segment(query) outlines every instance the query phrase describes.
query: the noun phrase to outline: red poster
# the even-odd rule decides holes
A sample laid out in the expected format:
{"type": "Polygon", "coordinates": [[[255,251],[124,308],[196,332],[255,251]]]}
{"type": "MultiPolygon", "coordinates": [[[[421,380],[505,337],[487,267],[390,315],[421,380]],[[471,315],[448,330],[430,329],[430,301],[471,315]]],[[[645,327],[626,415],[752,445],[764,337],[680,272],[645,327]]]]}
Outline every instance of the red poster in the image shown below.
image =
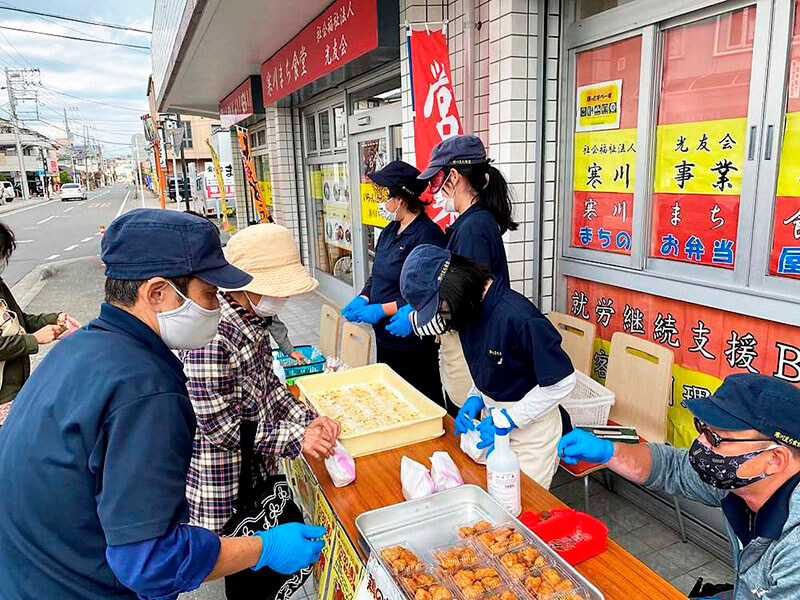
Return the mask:
{"type": "Polygon", "coordinates": [[[232,92],[225,97],[220,103],[219,108],[222,126],[228,128],[256,113],[263,112],[261,85],[259,76],[250,76],[232,92]]]}
{"type": "Polygon", "coordinates": [[[378,27],[377,0],[336,0],[319,16],[302,30],[289,42],[261,66],[264,107],[269,105],[311,82],[376,48],[378,44],[378,27]]]}
{"type": "Polygon", "coordinates": [[[577,190],[574,193],[572,246],[625,254],[631,254],[633,210],[633,194],[627,194],[604,192],[593,192],[577,190]]]}
{"type": "MultiPolygon", "coordinates": [[[[414,136],[417,167],[422,171],[427,167],[432,149],[442,140],[464,133],[457,109],[452,81],[448,47],[446,36],[442,30],[419,30],[411,32],[411,75],[413,84],[414,106],[414,136]]],[[[443,206],[430,204],[426,210],[429,215],[442,229],[455,221],[454,215],[445,211],[443,206]]]]}

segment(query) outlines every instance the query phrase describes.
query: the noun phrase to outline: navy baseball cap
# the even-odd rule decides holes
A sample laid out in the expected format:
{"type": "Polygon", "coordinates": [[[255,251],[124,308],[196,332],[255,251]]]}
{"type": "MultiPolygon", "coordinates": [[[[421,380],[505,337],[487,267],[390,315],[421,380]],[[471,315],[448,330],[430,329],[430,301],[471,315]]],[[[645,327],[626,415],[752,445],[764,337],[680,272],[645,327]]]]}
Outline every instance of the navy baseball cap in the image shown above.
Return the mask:
{"type": "Polygon", "coordinates": [[[145,280],[157,276],[170,278],[192,275],[212,285],[227,289],[236,289],[247,285],[253,279],[250,275],[228,263],[223,254],[218,232],[214,225],[205,218],[177,211],[158,209],[136,209],[117,218],[111,223],[102,239],[101,248],[101,257],[106,266],[105,275],[110,278],[128,280],[145,280]]]}
{"type": "Polygon", "coordinates": [[[416,247],[408,256],[403,265],[400,278],[401,295],[417,312],[417,325],[422,327],[434,318],[439,308],[439,289],[443,279],[449,269],[451,254],[449,250],[429,244],[423,244],[416,247]]]}
{"type": "Polygon", "coordinates": [[[726,430],[737,431],[753,429],[779,442],[800,448],[800,389],[785,381],[771,376],[747,373],[731,375],[727,377],[713,395],[686,401],[686,406],[699,420],[712,427],[726,430]]]}
{"type": "Polygon", "coordinates": [[[433,148],[429,164],[425,171],[420,174],[419,178],[427,181],[444,168],[485,163],[488,162],[485,146],[480,138],[474,135],[460,135],[445,139],[433,148]]]}
{"type": "Polygon", "coordinates": [[[379,186],[399,188],[408,195],[417,198],[424,192],[427,186],[426,182],[419,179],[420,171],[415,167],[403,161],[392,161],[381,170],[368,174],[369,179],[379,186]]]}

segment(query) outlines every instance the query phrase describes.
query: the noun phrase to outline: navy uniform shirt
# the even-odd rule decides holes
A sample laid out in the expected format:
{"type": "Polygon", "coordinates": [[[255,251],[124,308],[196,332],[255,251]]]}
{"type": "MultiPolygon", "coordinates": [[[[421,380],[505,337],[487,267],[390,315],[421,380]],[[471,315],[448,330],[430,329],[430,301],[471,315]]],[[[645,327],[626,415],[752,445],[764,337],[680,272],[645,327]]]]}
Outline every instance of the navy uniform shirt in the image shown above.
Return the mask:
{"type": "MultiPolygon", "coordinates": [[[[444,232],[423,211],[400,233],[400,221],[390,222],[380,235],[375,252],[375,257],[371,274],[360,295],[368,296],[370,303],[382,303],[397,302],[398,308],[406,304],[400,291],[400,275],[405,259],[414,248],[422,244],[431,244],[441,247],[445,245],[444,232]]],[[[374,325],[374,329],[377,343],[383,346],[397,349],[416,348],[431,342],[424,340],[414,335],[403,337],[394,336],[385,330],[390,321],[390,317],[386,317],[374,325]]]]}
{"type": "Polygon", "coordinates": [[[505,287],[511,286],[506,255],[499,227],[493,215],[485,207],[482,202],[478,201],[457,218],[454,224],[447,228],[447,248],[454,254],[470,258],[488,269],[493,280],[505,287]]]}
{"type": "Polygon", "coordinates": [[[517,401],[536,386],[550,386],[570,375],[574,370],[570,360],[561,347],[561,336],[552,324],[542,314],[535,305],[522,295],[508,287],[493,282],[486,294],[480,310],[480,316],[466,329],[459,333],[466,360],[475,384],[480,391],[499,403],[517,401]]]}
{"type": "Polygon", "coordinates": [[[182,366],[156,333],[131,314],[104,303],[99,317],[55,346],[23,387],[0,434],[0,595],[5,600],[28,598],[55,599],[137,598],[117,580],[105,559],[106,545],[121,545],[162,536],[173,524],[189,521],[184,492],[196,422],[187,394],[182,366]]]}

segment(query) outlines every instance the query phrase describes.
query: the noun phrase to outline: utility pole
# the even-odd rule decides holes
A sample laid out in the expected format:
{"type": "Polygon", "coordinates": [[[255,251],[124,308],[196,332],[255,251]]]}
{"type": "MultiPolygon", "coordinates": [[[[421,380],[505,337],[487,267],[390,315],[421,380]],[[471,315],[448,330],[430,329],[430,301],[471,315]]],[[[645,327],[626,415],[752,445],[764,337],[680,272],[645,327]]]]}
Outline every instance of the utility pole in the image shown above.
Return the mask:
{"type": "Polygon", "coordinates": [[[91,184],[89,176],[88,153],[88,130],[86,125],[84,125],[84,162],[87,191],[91,191],[91,184]]]}
{"type": "Polygon", "coordinates": [[[16,108],[16,102],[14,90],[11,84],[11,79],[8,68],[5,69],[6,81],[6,85],[8,93],[15,142],[19,166],[21,182],[21,189],[23,201],[26,202],[30,199],[27,178],[27,174],[25,169],[23,153],[16,108]]]}
{"type": "Polygon", "coordinates": [[[139,187],[141,200],[144,206],[143,176],[140,159],[139,152],[139,144],[137,139],[134,144],[135,146],[135,153],[136,157],[137,167],[139,182],[139,187]]]}

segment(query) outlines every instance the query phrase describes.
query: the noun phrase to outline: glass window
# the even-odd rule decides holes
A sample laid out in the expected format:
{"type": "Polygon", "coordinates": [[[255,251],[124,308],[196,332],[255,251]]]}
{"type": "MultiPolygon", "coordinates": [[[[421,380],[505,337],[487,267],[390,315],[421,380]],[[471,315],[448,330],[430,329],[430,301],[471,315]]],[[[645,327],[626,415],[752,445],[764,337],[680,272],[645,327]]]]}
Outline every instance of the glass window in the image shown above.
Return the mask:
{"type": "Polygon", "coordinates": [[[351,97],[351,105],[353,114],[379,107],[387,104],[391,104],[400,102],[402,98],[402,89],[399,84],[399,80],[389,80],[367,89],[357,91],[351,97]]]}
{"type": "Polygon", "coordinates": [[[577,0],[577,9],[576,14],[578,19],[586,18],[606,11],[613,8],[626,4],[633,0],[577,0]]]}
{"type": "Polygon", "coordinates": [[[314,204],[314,210],[317,227],[316,249],[317,266],[320,270],[333,276],[349,285],[353,285],[352,246],[353,248],[352,213],[350,203],[348,168],[346,162],[333,162],[307,166],[309,173],[309,183],[314,204]]]}
{"type": "Polygon", "coordinates": [[[346,114],[344,106],[338,106],[333,109],[334,117],[334,124],[335,144],[337,148],[345,146],[346,142],[346,114]]]}
{"type": "Polygon", "coordinates": [[[268,206],[272,206],[271,180],[269,160],[269,156],[265,154],[254,156],[257,178],[262,197],[268,206]]]}
{"type": "Polygon", "coordinates": [[[191,122],[185,121],[183,123],[184,135],[183,142],[184,148],[189,149],[193,148],[193,140],[192,127],[191,122]]]}
{"type": "Polygon", "coordinates": [[[577,57],[577,103],[574,130],[573,201],[571,243],[573,247],[630,255],[631,251],[637,142],[637,132],[642,36],[628,39],[579,53],[577,57]]]}
{"type": "Polygon", "coordinates": [[[380,133],[378,136],[358,143],[358,153],[360,168],[359,178],[361,215],[368,266],[370,272],[374,261],[375,249],[381,230],[387,225],[387,221],[378,214],[378,190],[369,178],[368,175],[383,168],[390,160],[387,154],[386,136],[380,133]]]}
{"type": "Polygon", "coordinates": [[[322,150],[331,148],[331,138],[330,115],[329,111],[327,110],[318,113],[320,141],[320,147],[322,150]]]}
{"type": "Polygon", "coordinates": [[[665,48],[657,123],[651,247],[651,257],[732,269],[735,261],[742,175],[744,161],[756,8],[749,7],[667,30],[664,36],[665,48]],[[683,45],[683,39],[692,40],[690,45],[683,45]]]}
{"type": "Polygon", "coordinates": [[[305,115],[306,139],[306,151],[313,152],[317,151],[316,122],[314,114],[305,115]]]}

